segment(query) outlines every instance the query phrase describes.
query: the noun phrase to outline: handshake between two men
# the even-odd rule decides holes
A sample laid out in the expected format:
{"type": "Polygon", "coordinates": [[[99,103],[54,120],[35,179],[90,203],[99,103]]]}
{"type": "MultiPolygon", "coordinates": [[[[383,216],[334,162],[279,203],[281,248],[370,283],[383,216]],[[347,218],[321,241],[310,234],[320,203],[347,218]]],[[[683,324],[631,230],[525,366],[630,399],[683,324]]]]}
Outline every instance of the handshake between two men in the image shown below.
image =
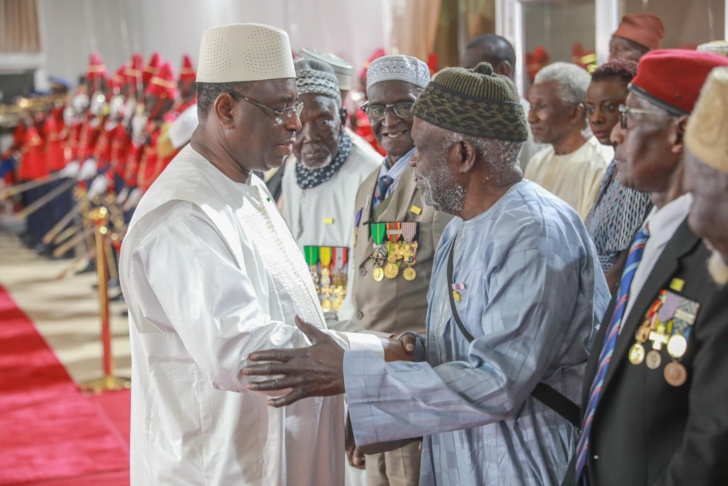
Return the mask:
{"type": "MultiPolygon", "coordinates": [[[[259,392],[270,392],[291,389],[289,393],[279,397],[273,397],[267,402],[274,407],[282,407],[307,397],[339,395],[345,392],[344,371],[344,349],[329,335],[297,316],[295,320],[298,327],[307,337],[313,345],[303,348],[263,350],[249,354],[248,360],[258,364],[250,364],[243,369],[243,374],[250,377],[263,377],[258,381],[248,383],[248,390],[259,392]]],[[[418,337],[413,333],[407,332],[394,339],[381,338],[384,351],[385,361],[413,361],[418,337]]]]}

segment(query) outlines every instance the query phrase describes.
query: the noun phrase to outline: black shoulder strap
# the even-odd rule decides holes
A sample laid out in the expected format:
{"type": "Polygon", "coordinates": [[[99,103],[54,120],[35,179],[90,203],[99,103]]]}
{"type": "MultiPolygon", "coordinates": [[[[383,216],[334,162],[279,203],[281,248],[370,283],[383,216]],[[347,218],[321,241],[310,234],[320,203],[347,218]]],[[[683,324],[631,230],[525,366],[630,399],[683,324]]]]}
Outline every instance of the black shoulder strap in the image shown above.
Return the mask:
{"type": "MultiPolygon", "coordinates": [[[[581,425],[580,418],[580,410],[579,406],[555,389],[545,383],[539,382],[533,391],[532,396],[560,415],[574,426],[578,431],[581,425]]],[[[454,240],[449,255],[447,269],[447,290],[449,297],[453,317],[460,331],[469,342],[473,342],[474,338],[465,327],[460,318],[455,303],[453,287],[453,274],[455,242],[454,240]]]]}

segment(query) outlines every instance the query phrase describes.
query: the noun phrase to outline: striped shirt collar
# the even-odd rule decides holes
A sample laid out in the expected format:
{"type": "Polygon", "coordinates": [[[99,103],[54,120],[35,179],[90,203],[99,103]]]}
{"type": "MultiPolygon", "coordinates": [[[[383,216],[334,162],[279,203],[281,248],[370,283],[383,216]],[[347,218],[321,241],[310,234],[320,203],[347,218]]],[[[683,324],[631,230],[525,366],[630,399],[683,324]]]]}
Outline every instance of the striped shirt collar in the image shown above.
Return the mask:
{"type": "Polygon", "coordinates": [[[413,155],[415,150],[414,148],[402,156],[390,169],[384,161],[380,168],[379,177],[386,175],[390,176],[394,181],[388,189],[385,198],[391,195],[397,187],[402,174],[408,165],[409,161],[413,155]]]}

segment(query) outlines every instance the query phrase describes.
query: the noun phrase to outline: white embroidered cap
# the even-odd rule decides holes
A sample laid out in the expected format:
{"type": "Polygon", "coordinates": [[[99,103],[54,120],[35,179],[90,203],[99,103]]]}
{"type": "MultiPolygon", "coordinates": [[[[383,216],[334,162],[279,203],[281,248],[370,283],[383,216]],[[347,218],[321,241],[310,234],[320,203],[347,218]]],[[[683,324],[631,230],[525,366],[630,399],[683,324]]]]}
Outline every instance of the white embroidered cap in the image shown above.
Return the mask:
{"type": "Polygon", "coordinates": [[[430,72],[426,63],[414,57],[403,55],[389,55],[378,58],[372,61],[367,70],[367,90],[374,84],[382,81],[395,80],[408,82],[422,88],[426,87],[430,80],[430,72]]]}
{"type": "Polygon", "coordinates": [[[274,27],[258,24],[231,24],[210,29],[204,32],[202,37],[197,75],[197,82],[212,83],[243,82],[296,77],[288,35],[285,31],[274,27]]]}
{"type": "Polygon", "coordinates": [[[352,73],[352,65],[335,55],[330,53],[322,53],[316,49],[308,48],[303,48],[299,53],[300,57],[315,59],[327,63],[332,67],[337,78],[340,89],[347,91],[351,89],[352,73]]]}
{"type": "Polygon", "coordinates": [[[713,41],[698,45],[696,49],[698,51],[709,52],[727,57],[728,57],[728,41],[722,40],[713,41]]]}

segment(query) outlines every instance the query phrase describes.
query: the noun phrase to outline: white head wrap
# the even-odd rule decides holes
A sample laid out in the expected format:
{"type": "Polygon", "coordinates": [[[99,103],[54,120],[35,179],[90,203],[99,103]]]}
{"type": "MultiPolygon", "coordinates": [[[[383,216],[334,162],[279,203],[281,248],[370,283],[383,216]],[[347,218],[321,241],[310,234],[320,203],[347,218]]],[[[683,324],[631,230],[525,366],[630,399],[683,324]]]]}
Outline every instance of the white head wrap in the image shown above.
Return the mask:
{"type": "Polygon", "coordinates": [[[414,57],[403,55],[387,55],[372,61],[367,71],[367,90],[374,84],[382,81],[395,80],[408,82],[422,88],[426,87],[430,80],[430,72],[428,66],[422,61],[414,57]]]}
{"type": "Polygon", "coordinates": [[[220,83],[254,81],[296,77],[288,35],[281,29],[259,24],[231,24],[210,29],[204,32],[201,41],[197,82],[208,83],[220,83]]]}

